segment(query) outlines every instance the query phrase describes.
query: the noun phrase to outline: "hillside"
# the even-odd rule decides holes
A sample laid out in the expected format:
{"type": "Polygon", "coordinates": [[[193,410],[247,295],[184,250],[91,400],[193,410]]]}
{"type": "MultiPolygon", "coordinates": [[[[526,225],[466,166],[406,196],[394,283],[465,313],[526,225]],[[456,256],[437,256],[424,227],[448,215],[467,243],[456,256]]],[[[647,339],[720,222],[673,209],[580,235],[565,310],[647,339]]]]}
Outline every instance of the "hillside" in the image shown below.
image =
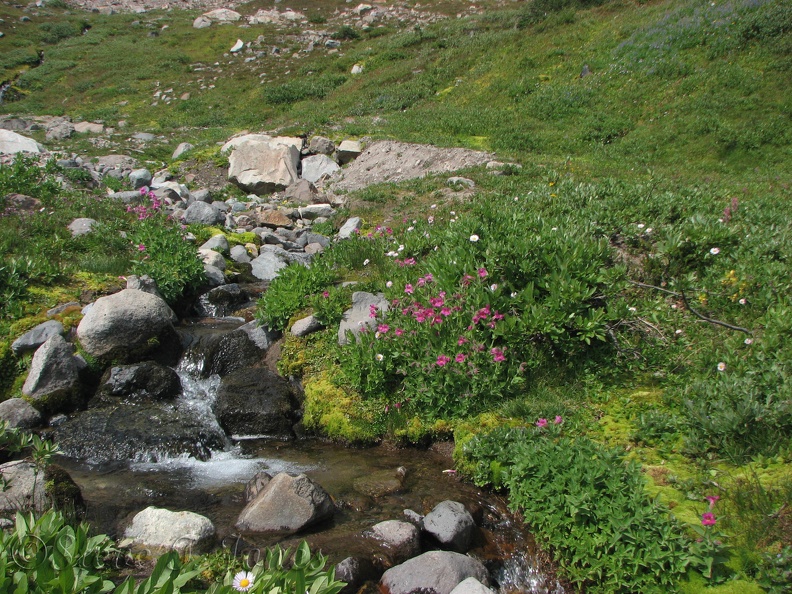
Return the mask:
{"type": "MultiPolygon", "coordinates": [[[[241,132],[266,133],[307,148],[311,139],[358,140],[372,149],[340,172],[348,178],[317,182],[319,193],[336,207],[329,221],[299,223],[330,245],[308,268],[297,262],[258,288],[257,320],[284,335],[277,370],[304,386],[303,421],[306,431],[352,444],[422,445],[453,439],[457,469],[479,485],[504,490],[571,584],[587,592],[787,592],[792,586],[792,532],[788,504],[792,490],[792,221],[792,5],[785,0],[609,0],[452,0],[355,3],[338,0],[233,3],[124,0],[112,5],[53,0],[36,5],[0,4],[0,127],[16,127],[62,159],[61,165],[3,156],[0,174],[1,311],[0,400],[20,395],[31,357],[13,354],[9,345],[59,303],[86,302],[120,289],[119,275],[151,274],[176,310],[207,288],[193,245],[223,234],[233,248],[296,240],[291,221],[279,240],[251,225],[190,224],[182,230],[181,196],[127,208],[106,195],[132,189],[130,178],[103,170],[109,154],[131,155],[139,166],[183,184],[186,193],[206,190],[239,217],[261,209],[297,216],[292,194],[241,188],[228,182],[229,155],[221,145],[241,132]],[[371,311],[371,331],[339,347],[338,323],[353,297],[347,282],[384,298],[371,311]],[[445,160],[471,165],[458,173],[440,166],[429,176],[407,179],[444,159],[401,142],[482,152],[443,152],[445,160]],[[73,238],[65,228],[75,217],[99,219],[102,233],[73,238]],[[358,235],[329,243],[351,216],[361,217],[358,235]],[[312,314],[321,331],[297,337],[289,329],[312,314]],[[232,7],[241,17],[224,24],[204,12],[232,7]],[[176,158],[171,155],[184,141],[193,146],[176,158]],[[35,197],[35,208],[11,195],[35,197]]],[[[229,260],[221,280],[250,279],[248,267],[229,260]]],[[[77,307],[58,315],[68,331],[83,318],[77,307]]]]}

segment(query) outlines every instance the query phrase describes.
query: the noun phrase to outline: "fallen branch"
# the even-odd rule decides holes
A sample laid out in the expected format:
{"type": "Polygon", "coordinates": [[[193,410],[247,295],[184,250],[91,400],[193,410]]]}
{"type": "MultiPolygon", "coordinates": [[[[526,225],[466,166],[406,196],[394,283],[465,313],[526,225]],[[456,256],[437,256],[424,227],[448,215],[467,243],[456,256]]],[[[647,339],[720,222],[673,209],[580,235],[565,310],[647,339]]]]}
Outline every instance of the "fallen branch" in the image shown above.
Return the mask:
{"type": "Polygon", "coordinates": [[[629,282],[636,286],[644,288],[653,289],[682,299],[685,306],[693,315],[706,322],[750,335],[753,333],[748,329],[706,316],[694,309],[690,304],[684,292],[685,291],[676,292],[660,287],[630,280],[629,282]]]}

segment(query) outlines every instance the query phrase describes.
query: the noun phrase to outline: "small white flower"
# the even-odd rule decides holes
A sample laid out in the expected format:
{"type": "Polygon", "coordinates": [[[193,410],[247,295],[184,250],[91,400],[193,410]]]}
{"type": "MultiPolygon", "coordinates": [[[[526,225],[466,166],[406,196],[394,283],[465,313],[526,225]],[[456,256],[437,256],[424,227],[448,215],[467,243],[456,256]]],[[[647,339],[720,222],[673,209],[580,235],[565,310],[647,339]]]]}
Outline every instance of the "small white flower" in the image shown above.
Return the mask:
{"type": "Polygon", "coordinates": [[[380,362],[384,360],[384,355],[380,353],[377,353],[375,357],[377,361],[381,361],[380,362]]]}
{"type": "Polygon", "coordinates": [[[683,331],[681,329],[677,329],[676,331],[675,329],[675,335],[679,335],[682,334],[683,331]]]}
{"type": "Polygon", "coordinates": [[[498,284],[493,284],[491,285],[490,286],[490,290],[493,292],[497,290],[498,288],[498,284]]]}
{"type": "Polygon", "coordinates": [[[642,229],[646,226],[642,223],[638,223],[640,224],[637,224],[637,227],[638,229],[642,229]]]}
{"type": "Polygon", "coordinates": [[[404,250],[405,248],[406,247],[402,244],[400,244],[397,249],[397,252],[400,252],[404,250]]]}
{"type": "Polygon", "coordinates": [[[387,281],[386,283],[386,287],[389,288],[391,288],[393,286],[393,282],[391,281],[387,281]]]}
{"type": "Polygon", "coordinates": [[[408,233],[409,232],[414,230],[414,227],[413,226],[409,226],[407,229],[408,233]]]}
{"type": "Polygon", "coordinates": [[[558,229],[557,227],[553,227],[552,226],[551,231],[557,231],[558,229]]]}
{"type": "Polygon", "coordinates": [[[232,587],[236,590],[240,592],[246,592],[253,586],[254,582],[254,577],[251,572],[241,571],[235,575],[232,583],[232,587]]]}
{"type": "Polygon", "coordinates": [[[518,294],[516,291],[510,294],[511,298],[515,298],[518,294]]]}
{"type": "Polygon", "coordinates": [[[744,340],[744,344],[749,345],[750,345],[753,343],[753,339],[751,338],[747,338],[744,340]]]}
{"type": "Polygon", "coordinates": [[[675,310],[679,308],[678,307],[676,304],[672,304],[671,307],[671,309],[675,310]]]}
{"type": "Polygon", "coordinates": [[[745,305],[747,303],[746,299],[742,298],[737,302],[741,305],[745,305]]]}
{"type": "Polygon", "coordinates": [[[653,230],[653,228],[647,228],[645,231],[646,234],[651,234],[653,230]]]}
{"type": "Polygon", "coordinates": [[[516,202],[520,199],[519,198],[515,196],[513,200],[516,202]]]}
{"type": "Polygon", "coordinates": [[[363,265],[363,266],[367,266],[370,262],[370,261],[371,260],[368,259],[364,260],[363,265]]]}
{"type": "Polygon", "coordinates": [[[434,218],[435,217],[432,216],[428,217],[428,222],[429,224],[433,224],[434,222],[434,218]]]}
{"type": "Polygon", "coordinates": [[[469,239],[472,242],[478,242],[480,238],[479,237],[478,235],[474,234],[472,234],[469,239]]]}
{"type": "Polygon", "coordinates": [[[378,331],[376,332],[375,333],[375,338],[378,339],[381,337],[381,333],[378,331]]]}
{"type": "Polygon", "coordinates": [[[638,310],[634,307],[629,307],[628,310],[633,313],[637,311],[638,310]]]}
{"type": "Polygon", "coordinates": [[[725,371],[726,367],[726,366],[725,362],[719,362],[717,365],[718,372],[719,371],[725,371]]]}
{"type": "Polygon", "coordinates": [[[438,251],[439,250],[439,246],[435,246],[434,249],[434,251],[438,251]]]}
{"type": "Polygon", "coordinates": [[[436,209],[437,207],[437,205],[435,204],[433,204],[429,207],[432,209],[436,209]]]}
{"type": "Polygon", "coordinates": [[[456,216],[456,212],[454,211],[450,211],[449,215],[450,214],[452,216],[456,216]]]}
{"type": "Polygon", "coordinates": [[[720,249],[718,247],[714,247],[709,250],[710,254],[715,255],[719,254],[720,253],[720,249]]]}

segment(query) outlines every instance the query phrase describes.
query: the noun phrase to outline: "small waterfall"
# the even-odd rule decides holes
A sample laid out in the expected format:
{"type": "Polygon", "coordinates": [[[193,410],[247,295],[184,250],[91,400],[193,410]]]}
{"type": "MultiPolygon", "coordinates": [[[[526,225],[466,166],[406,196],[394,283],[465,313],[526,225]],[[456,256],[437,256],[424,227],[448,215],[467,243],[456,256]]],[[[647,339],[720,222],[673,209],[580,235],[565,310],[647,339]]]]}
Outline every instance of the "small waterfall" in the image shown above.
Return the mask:
{"type": "Polygon", "coordinates": [[[523,550],[514,552],[503,560],[501,566],[494,573],[493,577],[499,585],[498,590],[500,594],[514,594],[528,592],[532,594],[564,594],[565,590],[558,581],[551,578],[537,564],[536,556],[523,550]]]}

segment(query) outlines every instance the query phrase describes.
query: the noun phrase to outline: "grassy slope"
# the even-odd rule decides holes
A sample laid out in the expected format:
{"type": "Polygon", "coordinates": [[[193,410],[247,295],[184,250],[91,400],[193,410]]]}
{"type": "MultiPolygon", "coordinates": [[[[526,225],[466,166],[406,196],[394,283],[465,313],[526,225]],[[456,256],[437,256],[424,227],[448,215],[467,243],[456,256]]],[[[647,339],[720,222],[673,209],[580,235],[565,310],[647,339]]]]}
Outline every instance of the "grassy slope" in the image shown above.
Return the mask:
{"type": "MultiPolygon", "coordinates": [[[[64,21],[63,9],[46,9],[30,23],[17,22],[22,13],[8,4],[0,4],[0,17],[15,24],[0,41],[4,79],[15,77],[42,48],[46,61],[16,81],[23,99],[3,106],[7,112],[62,114],[116,125],[126,119],[129,129],[153,131],[169,137],[168,145],[146,149],[146,157],[164,161],[176,143],[186,140],[207,147],[241,129],[284,128],[294,132],[323,133],[335,138],[364,135],[489,149],[529,166],[531,182],[552,169],[579,180],[613,177],[632,183],[652,179],[665,188],[698,186],[722,199],[738,194],[743,202],[758,197],[789,201],[792,45],[782,26],[792,18],[782,2],[769,2],[762,13],[745,0],[726,3],[672,0],[645,4],[615,2],[585,10],[565,10],[531,25],[527,3],[483,3],[485,13],[419,29],[390,27],[384,35],[344,43],[343,53],[329,56],[317,51],[299,58],[266,56],[251,64],[223,55],[238,37],[251,42],[263,33],[267,45],[297,49],[296,44],[272,27],[192,29],[193,12],[154,13],[143,15],[68,14],[78,28],[89,23],[90,31],[53,44],[43,41],[42,22],[64,21]],[[189,91],[190,101],[152,106],[154,90],[171,88],[175,97],[189,91]],[[348,74],[354,63],[364,64],[365,74],[354,78],[348,74]],[[586,63],[593,74],[577,77],[586,63]]],[[[639,374],[624,389],[607,391],[585,405],[586,431],[606,443],[630,449],[632,456],[646,465],[651,491],[672,504],[679,518],[695,524],[699,510],[688,496],[714,478],[733,481],[755,474],[764,484],[777,483],[790,472],[783,460],[758,460],[750,469],[721,463],[696,464],[678,454],[678,444],[647,445],[633,438],[637,416],[649,409],[663,406],[662,391],[639,374]]],[[[421,212],[439,190],[430,183],[407,190],[403,213],[421,212]]],[[[523,192],[529,183],[521,176],[489,188],[482,176],[479,186],[497,193],[523,192]]],[[[327,17],[344,2],[297,3],[291,7],[327,17]]],[[[385,217],[391,203],[369,202],[371,220],[385,217]]],[[[449,16],[469,5],[446,1],[441,7],[449,16]]],[[[73,145],[81,150],[99,152],[83,140],[73,145]]],[[[314,27],[336,30],[338,22],[314,27]]],[[[258,7],[252,4],[241,9],[247,15],[258,7]]]]}

